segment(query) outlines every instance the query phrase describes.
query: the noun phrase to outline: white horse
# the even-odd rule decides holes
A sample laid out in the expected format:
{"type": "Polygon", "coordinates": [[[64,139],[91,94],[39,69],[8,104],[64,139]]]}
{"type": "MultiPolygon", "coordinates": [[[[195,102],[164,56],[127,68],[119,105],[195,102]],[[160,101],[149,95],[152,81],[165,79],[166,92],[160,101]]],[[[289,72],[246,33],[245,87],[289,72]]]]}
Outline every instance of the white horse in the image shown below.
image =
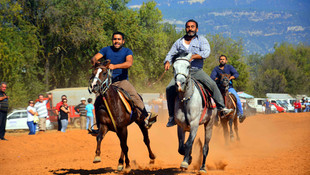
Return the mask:
{"type": "Polygon", "coordinates": [[[206,158],[208,154],[209,148],[209,143],[211,138],[214,120],[214,119],[217,114],[217,108],[207,110],[204,116],[201,116],[203,112],[203,101],[198,89],[194,84],[194,81],[191,77],[190,71],[191,65],[189,61],[192,55],[191,53],[184,57],[180,57],[176,59],[173,65],[177,92],[178,94],[175,101],[175,120],[178,126],[179,153],[184,156],[183,162],[182,162],[180,167],[182,170],[187,169],[192,160],[192,156],[191,155],[193,143],[197,133],[198,128],[200,124],[204,124],[205,136],[205,140],[203,150],[203,158],[202,164],[200,168],[200,172],[206,172],[205,168],[205,164],[206,158]],[[184,145],[186,131],[190,132],[188,139],[184,145]]]}

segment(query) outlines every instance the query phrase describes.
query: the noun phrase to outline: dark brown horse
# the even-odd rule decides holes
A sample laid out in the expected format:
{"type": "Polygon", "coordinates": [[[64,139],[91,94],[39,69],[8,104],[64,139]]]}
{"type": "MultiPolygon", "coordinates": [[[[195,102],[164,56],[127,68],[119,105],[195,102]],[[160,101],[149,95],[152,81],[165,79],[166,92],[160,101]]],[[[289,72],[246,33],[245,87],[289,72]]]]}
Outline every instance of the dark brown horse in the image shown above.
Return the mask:
{"type": "Polygon", "coordinates": [[[96,154],[93,162],[96,163],[101,161],[100,156],[100,150],[101,142],[108,131],[112,131],[116,133],[120,141],[121,150],[122,150],[117,169],[119,171],[123,170],[124,157],[125,157],[126,169],[127,171],[130,170],[130,162],[128,157],[127,134],[127,126],[134,122],[138,125],[143,134],[144,139],[144,143],[145,143],[149,152],[150,163],[154,163],[155,157],[150,147],[150,141],[147,128],[145,128],[143,119],[137,116],[137,111],[136,107],[132,106],[132,111],[133,112],[129,113],[121,99],[118,93],[118,87],[111,85],[112,81],[111,70],[107,68],[109,67],[110,61],[106,61],[103,63],[97,63],[95,64],[92,78],[90,80],[90,85],[89,90],[93,92],[98,94],[95,103],[95,110],[97,126],[99,130],[97,137],[97,145],[96,154]]]}
{"type": "Polygon", "coordinates": [[[234,111],[232,113],[225,117],[220,117],[221,124],[223,128],[223,131],[226,144],[228,144],[228,128],[227,124],[229,121],[230,131],[230,138],[231,142],[234,138],[234,134],[233,131],[232,126],[234,123],[234,128],[237,138],[238,142],[240,140],[238,130],[238,126],[237,107],[237,102],[236,97],[232,94],[228,92],[230,80],[230,74],[219,74],[221,75],[220,82],[220,90],[224,99],[225,106],[230,109],[233,109],[234,111]]]}

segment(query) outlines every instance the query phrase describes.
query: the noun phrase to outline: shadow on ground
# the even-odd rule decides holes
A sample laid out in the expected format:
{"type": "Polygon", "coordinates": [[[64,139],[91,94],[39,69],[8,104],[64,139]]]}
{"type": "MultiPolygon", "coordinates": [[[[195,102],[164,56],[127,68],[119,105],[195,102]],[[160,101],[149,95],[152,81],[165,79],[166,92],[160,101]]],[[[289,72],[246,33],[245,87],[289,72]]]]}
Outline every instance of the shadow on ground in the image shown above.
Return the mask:
{"type": "Polygon", "coordinates": [[[95,174],[106,174],[111,173],[131,175],[155,175],[153,174],[160,175],[173,175],[182,173],[183,174],[195,174],[194,172],[180,171],[180,169],[174,168],[170,168],[154,170],[148,170],[132,169],[129,173],[119,172],[115,170],[110,167],[106,167],[108,168],[101,168],[92,170],[78,169],[61,169],[48,171],[56,175],[78,174],[84,175],[95,174]]]}

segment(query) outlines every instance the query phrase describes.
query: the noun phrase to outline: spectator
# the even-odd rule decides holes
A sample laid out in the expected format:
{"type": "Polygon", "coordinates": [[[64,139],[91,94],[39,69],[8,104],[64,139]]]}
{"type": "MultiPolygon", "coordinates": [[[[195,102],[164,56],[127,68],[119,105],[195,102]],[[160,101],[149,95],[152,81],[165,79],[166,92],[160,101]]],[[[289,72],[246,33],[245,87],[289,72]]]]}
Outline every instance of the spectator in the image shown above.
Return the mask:
{"type": "Polygon", "coordinates": [[[81,129],[86,129],[86,100],[83,96],[81,99],[81,103],[74,108],[76,112],[78,112],[80,115],[80,121],[81,129]]]}
{"type": "Polygon", "coordinates": [[[35,104],[34,108],[35,107],[38,114],[39,120],[39,124],[38,122],[39,128],[39,133],[45,132],[46,130],[46,120],[48,116],[48,112],[46,104],[47,104],[49,100],[44,100],[43,101],[44,97],[41,93],[39,96],[39,101],[35,104]]]}
{"type": "Polygon", "coordinates": [[[295,113],[301,112],[301,108],[302,108],[300,101],[301,100],[296,100],[294,103],[295,113]]]}
{"type": "Polygon", "coordinates": [[[268,99],[267,99],[264,105],[265,107],[265,114],[271,114],[271,105],[268,99]]]}
{"type": "Polygon", "coordinates": [[[56,111],[55,111],[57,116],[58,130],[59,131],[61,131],[62,125],[61,127],[60,113],[59,115],[60,109],[60,108],[63,104],[63,100],[68,98],[67,97],[66,95],[62,95],[61,97],[61,101],[60,102],[56,104],[56,111]]]}
{"type": "Polygon", "coordinates": [[[304,108],[303,112],[309,112],[309,104],[308,100],[305,100],[304,104],[303,102],[304,108]]]}
{"type": "Polygon", "coordinates": [[[306,102],[306,112],[310,112],[310,101],[308,99],[306,102]]]}
{"type": "Polygon", "coordinates": [[[65,132],[67,128],[68,124],[68,122],[70,111],[69,107],[67,103],[67,99],[64,99],[62,100],[63,104],[60,108],[60,117],[61,123],[62,129],[61,127],[61,132],[65,132]]]}
{"type": "Polygon", "coordinates": [[[34,121],[34,115],[38,116],[38,112],[37,114],[36,109],[34,106],[34,102],[33,100],[29,100],[28,106],[27,109],[27,124],[29,128],[29,135],[35,135],[36,131],[37,122],[36,124],[34,121]]]}
{"type": "Polygon", "coordinates": [[[91,128],[93,125],[94,113],[93,109],[94,111],[94,105],[92,103],[92,99],[90,98],[88,98],[88,103],[90,103],[86,105],[87,117],[86,130],[88,130],[88,128],[91,128]],[[89,126],[89,124],[91,124],[90,127],[89,126]]]}
{"type": "Polygon", "coordinates": [[[0,140],[6,140],[8,139],[4,138],[5,134],[6,123],[7,119],[8,106],[8,102],[9,96],[7,96],[5,92],[7,87],[7,84],[5,82],[1,82],[0,87],[0,140]]]}

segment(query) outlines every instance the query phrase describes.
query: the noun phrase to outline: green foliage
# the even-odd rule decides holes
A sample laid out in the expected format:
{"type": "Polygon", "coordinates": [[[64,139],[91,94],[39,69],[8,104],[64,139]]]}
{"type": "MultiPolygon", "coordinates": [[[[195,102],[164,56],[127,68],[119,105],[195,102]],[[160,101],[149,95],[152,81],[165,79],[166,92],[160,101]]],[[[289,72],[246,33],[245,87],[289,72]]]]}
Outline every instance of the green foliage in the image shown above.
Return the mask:
{"type": "Polygon", "coordinates": [[[309,86],[310,87],[309,69],[310,63],[309,59],[310,53],[310,47],[301,44],[297,46],[285,43],[283,43],[278,46],[275,46],[275,52],[266,55],[256,60],[252,57],[249,61],[255,69],[251,69],[251,74],[256,74],[253,80],[254,82],[254,89],[253,94],[257,96],[265,96],[265,94],[269,92],[278,93],[288,93],[293,95],[300,94],[310,94],[309,86]]]}
{"type": "MultiPolygon", "coordinates": [[[[96,54],[101,48],[111,45],[111,36],[114,31],[122,31],[125,35],[125,46],[133,50],[134,64],[129,70],[129,78],[139,92],[164,92],[166,86],[173,76],[171,69],[163,75],[164,71],[164,60],[173,43],[179,38],[184,35],[184,31],[178,32],[175,26],[167,23],[163,23],[161,11],[156,7],[155,1],[150,1],[142,5],[140,9],[135,10],[127,8],[128,0],[13,0],[0,0],[0,78],[8,83],[8,94],[10,98],[10,106],[13,108],[26,106],[27,100],[37,98],[38,94],[56,88],[87,86],[91,71],[90,58],[96,54]]],[[[225,38],[221,35],[207,35],[211,48],[211,55],[205,60],[204,69],[209,75],[213,68],[218,65],[218,57],[222,54],[226,55],[230,64],[236,68],[241,76],[233,83],[237,91],[246,91],[255,95],[261,95],[267,92],[309,93],[310,63],[310,51],[309,46],[301,45],[295,46],[284,43],[275,47],[275,52],[264,56],[256,55],[251,55],[245,58],[241,39],[237,41],[230,38],[225,38]]]]}
{"type": "Polygon", "coordinates": [[[219,65],[219,56],[222,55],[226,55],[228,59],[228,63],[226,64],[229,64],[235,67],[239,74],[239,78],[235,80],[234,81],[234,88],[238,91],[246,91],[250,88],[250,84],[248,84],[249,78],[249,70],[248,72],[249,66],[245,63],[244,59],[243,54],[242,40],[236,41],[230,38],[225,38],[221,35],[217,34],[212,36],[207,36],[211,48],[211,52],[210,56],[206,59],[204,66],[204,70],[210,75],[212,71],[215,67],[219,65]]]}

